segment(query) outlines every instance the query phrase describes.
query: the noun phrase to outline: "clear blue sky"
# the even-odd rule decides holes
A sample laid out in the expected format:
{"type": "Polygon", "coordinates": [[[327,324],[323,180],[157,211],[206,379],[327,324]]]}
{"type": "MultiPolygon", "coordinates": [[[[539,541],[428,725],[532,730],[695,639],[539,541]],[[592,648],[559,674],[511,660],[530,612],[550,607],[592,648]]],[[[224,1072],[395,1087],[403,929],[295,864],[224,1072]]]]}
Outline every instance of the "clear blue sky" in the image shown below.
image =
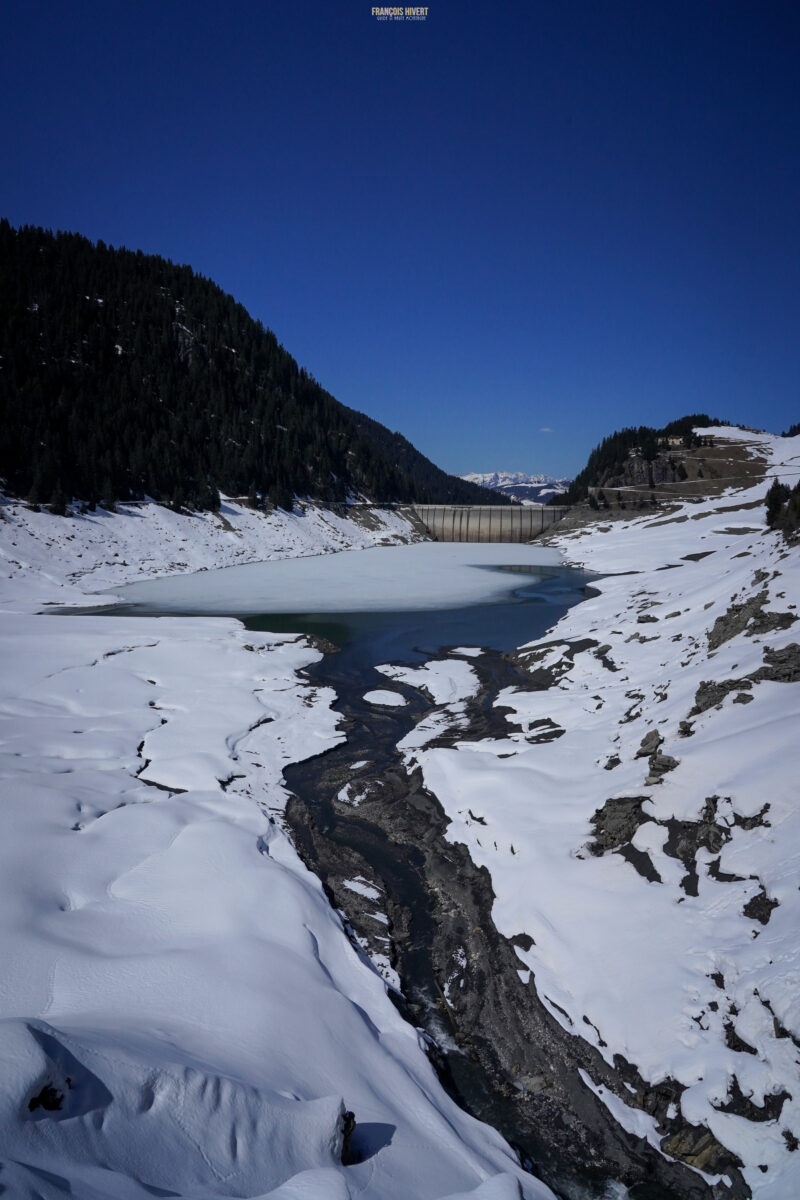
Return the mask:
{"type": "Polygon", "coordinates": [[[426,22],[380,23],[362,0],[286,0],[6,2],[0,53],[0,215],[166,255],[207,274],[246,305],[337,398],[391,426],[449,471],[508,469],[572,473],[602,436],[621,425],[664,421],[698,409],[779,431],[800,418],[800,11],[797,0],[519,0],[512,3],[430,0],[426,22]]]}

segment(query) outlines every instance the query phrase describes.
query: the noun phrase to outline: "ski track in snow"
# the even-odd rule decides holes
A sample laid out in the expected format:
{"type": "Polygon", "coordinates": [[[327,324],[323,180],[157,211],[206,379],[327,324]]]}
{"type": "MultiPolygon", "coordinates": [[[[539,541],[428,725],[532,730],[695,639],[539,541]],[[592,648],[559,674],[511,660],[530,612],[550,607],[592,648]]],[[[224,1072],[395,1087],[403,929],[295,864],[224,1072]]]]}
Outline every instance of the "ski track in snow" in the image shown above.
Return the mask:
{"type": "Polygon", "coordinates": [[[353,947],[316,878],[303,867],[282,828],[284,768],[340,741],[331,692],[304,684],[296,673],[319,655],[301,639],[246,631],[233,619],[36,615],[50,605],[95,603],[92,592],[146,576],[414,538],[399,514],[384,513],[374,533],[310,507],[302,515],[264,517],[225,501],[222,516],[176,514],[151,504],[64,520],[5,501],[0,508],[0,774],[3,802],[0,808],[0,1057],[0,1190],[12,1199],[142,1200],[157,1194],[204,1200],[226,1196],[270,1197],[274,1200],[546,1199],[550,1191],[522,1171],[500,1135],[458,1110],[440,1087],[416,1030],[399,1018],[377,968],[353,947]],[[345,1168],[340,1161],[344,1107],[357,1114],[354,1148],[364,1161],[345,1168]]]}

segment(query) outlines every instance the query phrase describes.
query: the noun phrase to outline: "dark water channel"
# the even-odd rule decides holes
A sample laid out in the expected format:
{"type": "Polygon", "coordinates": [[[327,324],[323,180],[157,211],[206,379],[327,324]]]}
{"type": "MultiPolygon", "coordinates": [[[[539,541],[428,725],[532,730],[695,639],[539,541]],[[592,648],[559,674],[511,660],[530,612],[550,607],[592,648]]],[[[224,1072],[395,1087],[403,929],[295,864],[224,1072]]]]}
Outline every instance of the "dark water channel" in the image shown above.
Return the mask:
{"type": "MultiPolygon", "coordinates": [[[[444,656],[454,647],[482,647],[483,654],[466,659],[481,677],[481,693],[470,706],[470,730],[457,736],[506,736],[507,725],[493,703],[500,689],[524,682],[524,675],[506,653],[546,633],[571,606],[586,598],[591,576],[571,568],[537,568],[508,568],[521,576],[506,600],[447,610],[322,614],[266,614],[245,618],[247,628],[273,632],[300,632],[329,642],[329,653],[305,672],[310,682],[336,691],[335,709],[343,715],[347,741],[318,757],[286,768],[285,778],[293,797],[286,812],[292,835],[302,859],[321,879],[331,902],[344,913],[359,944],[388,955],[401,980],[402,997],[393,996],[402,1013],[429,1037],[432,1059],[447,1090],[462,1107],[496,1127],[517,1148],[522,1162],[563,1196],[602,1197],[612,1174],[607,1169],[583,1168],[561,1151],[520,1100],[520,1095],[493,1063],[483,1027],[472,1037],[469,1008],[458,1014],[446,1003],[442,988],[454,945],[468,942],[466,927],[489,927],[492,896],[488,877],[472,868],[464,849],[457,855],[443,837],[447,822],[437,801],[406,771],[396,745],[435,706],[424,694],[376,671],[376,665],[389,662],[416,665],[444,656]],[[403,693],[405,707],[382,708],[364,701],[365,692],[387,689],[403,693]],[[381,901],[364,902],[345,885],[357,876],[382,892],[381,901]],[[367,790],[367,798],[356,807],[338,800],[341,790],[347,785],[367,790]],[[460,912],[447,919],[434,896],[448,890],[460,912]],[[389,914],[390,927],[376,926],[371,913],[377,906],[389,914]]],[[[483,951],[488,971],[500,971],[495,945],[470,948],[476,957],[483,951]]],[[[516,983],[517,959],[504,963],[516,983]]]]}
{"type": "Polygon", "coordinates": [[[331,613],[268,613],[243,616],[245,627],[260,631],[301,633],[331,642],[339,653],[318,671],[326,675],[328,668],[341,684],[346,677],[364,690],[386,683],[386,677],[369,669],[386,662],[413,664],[425,662],[439,655],[444,647],[464,646],[509,651],[540,636],[572,606],[586,597],[586,589],[592,576],[575,568],[540,566],[498,568],[520,579],[507,598],[474,605],[418,611],[382,611],[331,613]]]}

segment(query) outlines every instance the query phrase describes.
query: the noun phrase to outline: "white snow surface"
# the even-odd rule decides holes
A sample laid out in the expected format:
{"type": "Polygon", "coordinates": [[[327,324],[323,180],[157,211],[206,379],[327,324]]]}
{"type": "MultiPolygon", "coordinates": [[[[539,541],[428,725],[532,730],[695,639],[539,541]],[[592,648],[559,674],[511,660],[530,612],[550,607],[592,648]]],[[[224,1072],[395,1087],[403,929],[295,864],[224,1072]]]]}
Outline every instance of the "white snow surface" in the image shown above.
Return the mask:
{"type": "Polygon", "coordinates": [[[315,612],[423,610],[478,604],[509,593],[520,585],[519,577],[491,567],[551,565],[560,563],[562,557],[551,548],[521,544],[475,544],[422,542],[415,545],[373,548],[357,555],[338,555],[326,563],[323,572],[313,558],[297,558],[249,565],[237,571],[224,570],[152,580],[115,588],[116,594],[126,600],[170,611],[190,611],[200,606],[203,612],[315,612]]]}
{"type": "Polygon", "coordinates": [[[394,664],[383,664],[376,667],[379,672],[408,685],[426,692],[436,705],[450,705],[456,702],[465,700],[475,695],[479,687],[479,680],[473,668],[461,659],[446,658],[441,660],[433,660],[418,668],[394,664]]]}
{"type": "Polygon", "coordinates": [[[140,576],[272,555],[320,552],[410,533],[396,514],[386,514],[383,532],[370,533],[317,510],[273,520],[226,503],[223,514],[231,529],[209,516],[186,516],[148,505],[75,518],[58,518],[8,502],[0,522],[0,950],[0,1190],[11,1199],[143,1200],[157,1193],[200,1200],[227,1196],[301,1200],[431,1200],[442,1197],[543,1200],[551,1193],[519,1168],[501,1136],[458,1110],[440,1087],[415,1030],[396,1013],[380,975],[352,945],[316,878],[304,869],[282,828],[283,768],[339,741],[331,693],[302,683],[296,673],[318,655],[300,639],[245,631],[235,619],[36,614],[50,605],[91,603],[91,591],[140,576]],[[340,1164],[343,1108],[355,1111],[360,1165],[340,1164]]]}
{"type": "MultiPolygon", "coordinates": [[[[800,1193],[800,1153],[789,1148],[800,1132],[800,807],[797,800],[799,685],[761,680],[729,691],[703,713],[691,714],[702,681],[740,680],[762,667],[766,654],[800,641],[800,626],[769,628],[769,615],[797,616],[800,605],[800,552],[764,526],[764,484],[719,497],[558,535],[554,541],[570,561],[607,576],[595,583],[599,594],[570,610],[555,628],[523,651],[531,668],[550,668],[555,682],[548,690],[506,690],[497,701],[510,709],[507,738],[427,748],[425,737],[406,738],[401,746],[450,817],[449,838],[466,844],[474,860],[491,872],[496,926],[508,937],[527,932],[536,944],[518,953],[544,1003],[562,1026],[594,1044],[609,1064],[621,1054],[652,1084],[670,1077],[682,1084],[681,1112],[741,1157],[745,1179],[758,1200],[794,1200],[800,1193]],[[610,798],[643,797],[641,822],[631,842],[659,879],[650,881],[612,848],[592,854],[593,818],[610,798]],[[718,830],[713,848],[699,840],[694,888],[685,864],[667,850],[678,821],[697,831],[709,804],[718,830]],[[763,614],[713,649],[708,634],[730,607],[764,592],[763,614]],[[776,1118],[761,1121],[722,1110],[736,1083],[757,1117],[767,1097],[786,1093],[776,1118]],[[653,783],[647,757],[636,757],[644,735],[654,730],[664,738],[660,750],[678,763],[653,783]],[[743,910],[761,891],[774,906],[766,924],[743,910]],[[591,642],[569,656],[565,642],[591,642]]],[[[768,471],[793,485],[800,457],[800,440],[715,428],[712,434],[748,442],[767,459],[768,471]]],[[[657,1143],[666,1135],[642,1112],[641,1133],[657,1143]]],[[[640,1121],[627,1101],[625,1121],[640,1121]]]]}
{"type": "MultiPolygon", "coordinates": [[[[218,514],[176,512],[155,503],[120,504],[115,514],[102,509],[81,514],[76,508],[68,519],[32,510],[0,495],[0,603],[5,608],[22,606],[26,611],[46,597],[48,603],[86,605],[86,593],[103,591],[152,577],[196,573],[247,563],[315,556],[343,550],[418,541],[418,535],[400,511],[369,510],[369,529],[312,504],[299,504],[291,515],[279,510],[266,514],[225,499],[218,514]]],[[[112,597],[98,596],[93,603],[112,603],[112,597]]],[[[222,609],[226,613],[241,610],[235,606],[222,609]]],[[[312,578],[316,569],[312,562],[309,573],[312,578]]]]}
{"type": "Polygon", "coordinates": [[[405,706],[407,702],[404,696],[397,692],[381,689],[376,689],[365,693],[364,698],[368,703],[392,707],[400,707],[405,706]]]}

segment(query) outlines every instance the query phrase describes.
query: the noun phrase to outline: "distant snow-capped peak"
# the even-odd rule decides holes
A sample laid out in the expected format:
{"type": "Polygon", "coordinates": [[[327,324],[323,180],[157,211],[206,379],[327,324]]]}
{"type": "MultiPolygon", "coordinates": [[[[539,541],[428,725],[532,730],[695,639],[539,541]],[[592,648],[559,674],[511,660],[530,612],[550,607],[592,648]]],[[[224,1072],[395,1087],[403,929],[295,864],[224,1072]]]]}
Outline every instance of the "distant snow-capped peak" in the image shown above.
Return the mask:
{"type": "Polygon", "coordinates": [[[572,481],[570,478],[557,478],[544,474],[529,474],[522,472],[497,471],[493,472],[464,474],[461,478],[492,490],[499,491],[517,501],[536,504],[548,502],[553,496],[566,491],[572,481]]]}

